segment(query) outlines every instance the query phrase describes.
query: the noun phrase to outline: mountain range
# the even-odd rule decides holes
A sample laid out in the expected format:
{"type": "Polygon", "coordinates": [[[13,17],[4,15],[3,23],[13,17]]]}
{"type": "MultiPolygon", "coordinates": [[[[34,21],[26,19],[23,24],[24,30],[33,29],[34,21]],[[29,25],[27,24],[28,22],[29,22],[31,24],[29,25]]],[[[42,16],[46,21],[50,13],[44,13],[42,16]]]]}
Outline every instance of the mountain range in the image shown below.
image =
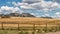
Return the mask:
{"type": "MultiPolygon", "coordinates": [[[[16,13],[12,13],[8,14],[0,14],[0,17],[37,17],[33,15],[28,13],[24,13],[20,14],[16,13]]],[[[47,17],[49,16],[43,17],[42,16],[39,18],[47,18],[52,19],[52,17],[47,17]]]]}

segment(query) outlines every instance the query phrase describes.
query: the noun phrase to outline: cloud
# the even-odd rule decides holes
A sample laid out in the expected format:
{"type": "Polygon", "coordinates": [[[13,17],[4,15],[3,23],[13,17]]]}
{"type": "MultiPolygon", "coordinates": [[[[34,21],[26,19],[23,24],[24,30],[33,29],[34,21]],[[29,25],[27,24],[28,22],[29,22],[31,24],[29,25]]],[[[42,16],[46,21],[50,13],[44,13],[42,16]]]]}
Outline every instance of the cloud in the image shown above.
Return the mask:
{"type": "Polygon", "coordinates": [[[23,9],[36,9],[34,8],[33,7],[24,5],[25,6],[21,5],[23,6],[19,6],[23,9]]]}
{"type": "Polygon", "coordinates": [[[13,5],[17,6],[18,4],[16,2],[12,2],[13,5]]]}
{"type": "MultiPolygon", "coordinates": [[[[60,4],[56,1],[58,0],[55,0],[55,2],[51,1],[47,1],[49,2],[42,0],[22,0],[22,2],[12,2],[13,5],[17,7],[21,7],[20,8],[25,10],[32,9],[32,12],[34,10],[36,13],[39,13],[37,12],[38,11],[42,11],[47,12],[55,10],[59,8],[60,8],[60,4]],[[35,11],[35,10],[38,10],[36,11],[35,11]]],[[[43,17],[47,17],[45,16],[52,17],[59,17],[60,15],[59,11],[57,14],[56,12],[56,16],[50,16],[50,14],[46,14],[42,15],[43,17]]],[[[37,17],[38,17],[42,16],[40,15],[37,16],[36,15],[38,14],[33,13],[30,14],[35,15],[37,17]]]]}
{"type": "Polygon", "coordinates": [[[60,12],[56,12],[56,17],[60,17],[60,12]]]}
{"type": "Polygon", "coordinates": [[[59,3],[60,3],[60,0],[54,0],[59,3]]]}
{"type": "Polygon", "coordinates": [[[3,6],[2,5],[1,10],[12,10],[13,8],[14,7],[3,6]]]}
{"type": "Polygon", "coordinates": [[[49,14],[46,14],[42,15],[42,17],[50,17],[50,15],[49,14]]]}
{"type": "Polygon", "coordinates": [[[22,2],[32,4],[32,3],[36,3],[41,1],[43,0],[22,0],[22,2]]]}
{"type": "Polygon", "coordinates": [[[21,2],[16,2],[18,3],[14,2],[11,4],[15,4],[13,5],[18,6],[23,9],[30,9],[41,10],[45,11],[49,12],[47,11],[57,10],[55,9],[60,8],[60,4],[56,2],[48,1],[49,2],[42,0],[24,0],[21,2]],[[29,2],[33,2],[34,3],[29,3],[29,2]]]}
{"type": "Polygon", "coordinates": [[[3,6],[0,8],[0,12],[6,12],[4,11],[13,13],[18,12],[20,15],[23,11],[19,8],[17,7],[13,7],[3,6]]]}
{"type": "Polygon", "coordinates": [[[29,13],[32,15],[36,16],[35,13],[29,13]]]}
{"type": "Polygon", "coordinates": [[[60,15],[60,12],[56,12],[57,15],[60,15]]]}

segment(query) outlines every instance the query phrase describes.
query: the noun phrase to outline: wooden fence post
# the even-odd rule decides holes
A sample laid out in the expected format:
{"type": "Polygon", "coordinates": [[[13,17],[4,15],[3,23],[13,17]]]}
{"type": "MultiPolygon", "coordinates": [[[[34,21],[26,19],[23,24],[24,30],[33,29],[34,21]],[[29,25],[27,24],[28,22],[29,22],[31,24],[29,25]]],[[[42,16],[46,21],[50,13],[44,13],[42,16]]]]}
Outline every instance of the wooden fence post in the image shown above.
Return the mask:
{"type": "Polygon", "coordinates": [[[2,31],[4,29],[3,26],[3,21],[1,24],[2,31]]]}
{"type": "Polygon", "coordinates": [[[58,24],[56,22],[56,31],[58,31],[58,24]]]}
{"type": "Polygon", "coordinates": [[[47,27],[48,25],[46,21],[46,28],[45,32],[47,32],[47,27]]]}
{"type": "Polygon", "coordinates": [[[19,29],[19,22],[18,24],[18,31],[19,29]]]}
{"type": "Polygon", "coordinates": [[[35,34],[35,23],[33,26],[33,34],[35,34]]]}
{"type": "Polygon", "coordinates": [[[57,25],[58,25],[55,20],[56,30],[57,32],[57,25]]]}

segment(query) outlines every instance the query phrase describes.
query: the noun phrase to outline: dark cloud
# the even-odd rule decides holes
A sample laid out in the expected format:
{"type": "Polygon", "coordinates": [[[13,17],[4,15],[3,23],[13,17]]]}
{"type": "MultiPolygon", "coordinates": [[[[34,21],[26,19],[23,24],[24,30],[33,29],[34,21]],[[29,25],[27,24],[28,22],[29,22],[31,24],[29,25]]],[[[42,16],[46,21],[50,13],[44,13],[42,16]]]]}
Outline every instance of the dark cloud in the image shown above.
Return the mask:
{"type": "Polygon", "coordinates": [[[28,3],[28,4],[40,2],[42,0],[22,0],[22,2],[28,3]]]}

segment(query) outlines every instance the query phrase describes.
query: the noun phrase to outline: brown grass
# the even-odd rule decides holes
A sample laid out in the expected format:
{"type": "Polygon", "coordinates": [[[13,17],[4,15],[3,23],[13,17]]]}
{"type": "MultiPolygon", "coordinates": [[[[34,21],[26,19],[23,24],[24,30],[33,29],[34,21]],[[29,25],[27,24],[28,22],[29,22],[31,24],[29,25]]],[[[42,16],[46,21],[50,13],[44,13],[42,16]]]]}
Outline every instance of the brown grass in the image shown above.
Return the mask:
{"type": "Polygon", "coordinates": [[[11,26],[17,26],[17,24],[21,24],[18,26],[33,26],[33,24],[37,24],[34,26],[39,26],[39,25],[43,26],[47,26],[46,25],[47,22],[48,26],[56,26],[57,24],[60,25],[60,20],[56,19],[52,19],[40,18],[34,18],[30,17],[32,18],[26,17],[13,17],[9,18],[0,18],[0,23],[4,23],[4,26],[8,26],[6,25],[11,26]],[[7,23],[9,24],[6,24],[7,23]]]}
{"type": "Polygon", "coordinates": [[[51,23],[60,22],[60,20],[56,19],[52,19],[40,18],[35,18],[23,17],[12,17],[10,18],[0,18],[0,22],[12,23],[18,23],[29,24],[44,24],[49,23],[50,24],[51,23]]]}

